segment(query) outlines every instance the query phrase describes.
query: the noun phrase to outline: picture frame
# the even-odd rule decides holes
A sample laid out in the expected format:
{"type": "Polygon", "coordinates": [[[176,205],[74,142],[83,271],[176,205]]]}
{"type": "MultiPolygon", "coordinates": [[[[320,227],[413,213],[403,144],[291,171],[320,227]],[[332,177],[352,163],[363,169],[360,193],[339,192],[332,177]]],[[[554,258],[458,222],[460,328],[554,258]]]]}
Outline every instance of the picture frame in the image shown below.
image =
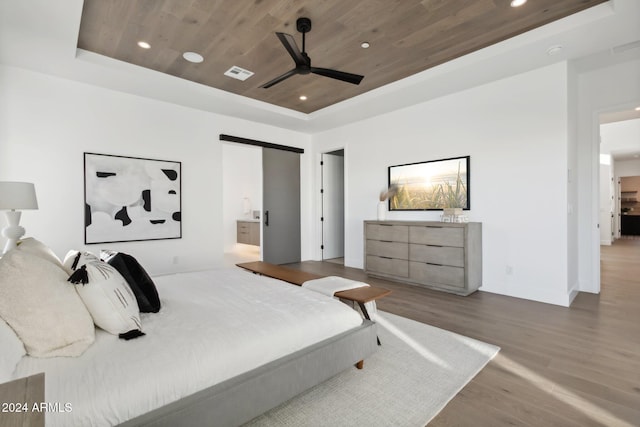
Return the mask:
{"type": "Polygon", "coordinates": [[[85,244],[172,239],[182,238],[181,173],[181,162],[84,152],[84,194],[85,244]]]}
{"type": "Polygon", "coordinates": [[[388,207],[390,211],[421,211],[442,210],[448,208],[461,208],[465,210],[470,210],[470,156],[463,156],[398,165],[388,166],[388,182],[389,188],[394,190],[388,201],[388,207]]]}

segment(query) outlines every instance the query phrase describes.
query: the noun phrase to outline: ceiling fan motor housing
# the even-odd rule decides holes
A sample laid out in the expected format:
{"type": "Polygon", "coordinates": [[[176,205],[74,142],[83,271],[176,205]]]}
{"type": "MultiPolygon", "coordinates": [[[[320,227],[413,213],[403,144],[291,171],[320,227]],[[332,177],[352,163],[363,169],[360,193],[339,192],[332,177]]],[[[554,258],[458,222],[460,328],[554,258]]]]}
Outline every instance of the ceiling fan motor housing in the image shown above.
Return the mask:
{"type": "Polygon", "coordinates": [[[310,18],[302,17],[297,19],[296,23],[296,27],[299,32],[304,33],[308,32],[311,30],[312,26],[310,18]]]}

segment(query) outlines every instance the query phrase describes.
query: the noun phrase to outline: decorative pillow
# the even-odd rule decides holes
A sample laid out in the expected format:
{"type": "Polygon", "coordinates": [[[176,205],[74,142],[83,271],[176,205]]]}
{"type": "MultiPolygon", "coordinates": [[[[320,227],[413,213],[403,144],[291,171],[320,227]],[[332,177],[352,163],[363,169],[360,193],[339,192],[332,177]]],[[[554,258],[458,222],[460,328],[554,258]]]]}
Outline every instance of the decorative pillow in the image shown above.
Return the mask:
{"type": "Polygon", "coordinates": [[[0,258],[0,315],[11,327],[22,341],[28,354],[37,357],[80,356],[93,342],[95,330],[91,316],[72,285],[67,282],[67,275],[62,268],[60,263],[48,257],[32,253],[33,246],[23,243],[0,258]]]}
{"type": "Polygon", "coordinates": [[[61,261],[53,251],[47,246],[41,242],[33,238],[25,238],[18,242],[18,244],[23,252],[27,252],[31,254],[39,257],[54,264],[64,270],[61,261]]]}
{"type": "Polygon", "coordinates": [[[125,280],[115,268],[100,260],[94,255],[89,252],[70,251],[65,258],[64,264],[66,268],[75,271],[69,278],[70,282],[76,284],[76,289],[93,318],[95,324],[106,331],[125,339],[129,339],[144,335],[141,331],[141,324],[138,307],[135,296],[125,280]]]}
{"type": "Polygon", "coordinates": [[[12,375],[15,370],[17,364],[26,353],[26,351],[22,342],[8,324],[4,320],[0,318],[0,349],[2,349],[0,352],[0,384],[4,383],[13,379],[12,375]]]}
{"type": "Polygon", "coordinates": [[[161,305],[158,293],[155,284],[147,273],[134,257],[125,253],[120,252],[103,250],[100,254],[100,258],[115,268],[124,277],[134,293],[140,310],[140,312],[149,312],[156,313],[160,310],[161,305]]]}

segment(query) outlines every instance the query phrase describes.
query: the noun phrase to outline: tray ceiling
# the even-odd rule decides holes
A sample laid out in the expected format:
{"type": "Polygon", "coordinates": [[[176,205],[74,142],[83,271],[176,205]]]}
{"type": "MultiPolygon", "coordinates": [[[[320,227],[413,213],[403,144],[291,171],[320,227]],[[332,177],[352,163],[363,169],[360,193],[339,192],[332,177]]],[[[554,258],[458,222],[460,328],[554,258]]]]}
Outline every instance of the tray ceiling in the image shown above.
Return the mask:
{"type": "Polygon", "coordinates": [[[607,0],[533,0],[518,8],[509,7],[510,0],[425,0],[419,1],[345,0],[257,0],[251,1],[221,0],[84,0],[78,43],[79,48],[222,90],[301,112],[310,113],[385,85],[596,5],[607,0]],[[302,16],[309,17],[314,25],[306,37],[306,49],[313,66],[336,69],[365,76],[359,86],[312,74],[294,76],[268,89],[259,86],[295,67],[293,61],[274,33],[281,32],[292,34],[301,50],[301,35],[296,29],[296,19],[302,16]],[[237,66],[255,73],[244,82],[223,74],[233,66],[237,66]],[[183,52],[197,52],[205,58],[200,64],[185,61],[183,52]],[[140,40],[152,46],[146,50],[137,45],[140,40]],[[363,41],[371,44],[367,50],[360,47],[363,41]]]}

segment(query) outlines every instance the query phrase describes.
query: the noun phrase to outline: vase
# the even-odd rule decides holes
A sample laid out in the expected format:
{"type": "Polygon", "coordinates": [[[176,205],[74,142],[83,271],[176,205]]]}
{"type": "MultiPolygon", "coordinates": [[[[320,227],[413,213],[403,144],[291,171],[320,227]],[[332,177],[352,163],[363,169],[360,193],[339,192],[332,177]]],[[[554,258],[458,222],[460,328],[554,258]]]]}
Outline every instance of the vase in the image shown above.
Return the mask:
{"type": "Polygon", "coordinates": [[[382,201],[378,203],[377,212],[377,219],[380,221],[384,221],[386,218],[386,203],[383,201],[382,201]]]}

